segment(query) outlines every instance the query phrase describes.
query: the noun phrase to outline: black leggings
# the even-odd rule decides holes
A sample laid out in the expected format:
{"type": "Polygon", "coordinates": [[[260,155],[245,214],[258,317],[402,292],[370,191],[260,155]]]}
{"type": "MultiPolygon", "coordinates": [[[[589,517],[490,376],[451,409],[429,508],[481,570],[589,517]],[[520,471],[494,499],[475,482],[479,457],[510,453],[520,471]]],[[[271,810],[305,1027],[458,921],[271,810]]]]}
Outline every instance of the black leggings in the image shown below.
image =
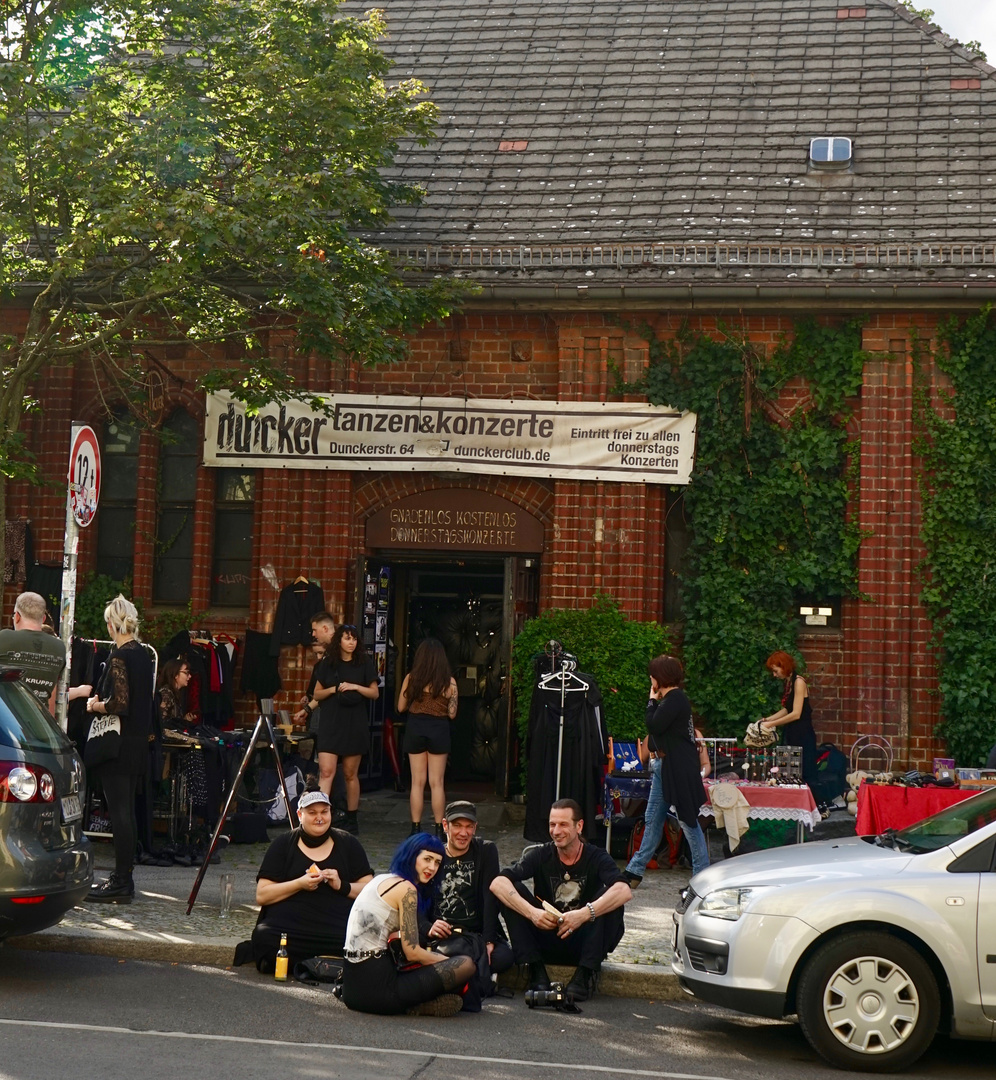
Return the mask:
{"type": "Polygon", "coordinates": [[[467,957],[455,957],[437,964],[422,966],[405,971],[398,971],[390,954],[357,962],[345,962],[342,985],[342,1000],[351,1010],[386,1015],[400,1014],[410,1008],[438,997],[447,992],[460,992],[467,979],[473,974],[473,963],[467,957]]]}
{"type": "Polygon", "coordinates": [[[137,828],[135,799],[139,777],[135,774],[126,774],[111,772],[104,769],[99,772],[98,778],[102,787],[112,830],[115,855],[115,874],[126,877],[132,874],[135,860],[137,828]]]}

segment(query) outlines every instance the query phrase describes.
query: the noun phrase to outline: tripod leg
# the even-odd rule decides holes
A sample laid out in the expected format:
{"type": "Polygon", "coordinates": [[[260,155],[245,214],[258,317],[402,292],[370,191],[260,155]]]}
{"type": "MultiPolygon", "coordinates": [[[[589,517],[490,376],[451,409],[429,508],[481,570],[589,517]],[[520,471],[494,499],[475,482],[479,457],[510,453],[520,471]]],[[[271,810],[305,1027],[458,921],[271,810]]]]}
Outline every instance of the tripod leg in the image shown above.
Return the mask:
{"type": "Polygon", "coordinates": [[[280,792],[283,798],[289,827],[293,830],[294,826],[289,799],[287,794],[286,783],[278,746],[269,716],[264,716],[280,787],[280,792]]]}
{"type": "Polygon", "coordinates": [[[188,899],[186,914],[190,914],[215,848],[242,779],[247,769],[262,731],[264,718],[261,714],[258,719],[235,780],[230,789],[226,802],[219,819],[188,899]]]}

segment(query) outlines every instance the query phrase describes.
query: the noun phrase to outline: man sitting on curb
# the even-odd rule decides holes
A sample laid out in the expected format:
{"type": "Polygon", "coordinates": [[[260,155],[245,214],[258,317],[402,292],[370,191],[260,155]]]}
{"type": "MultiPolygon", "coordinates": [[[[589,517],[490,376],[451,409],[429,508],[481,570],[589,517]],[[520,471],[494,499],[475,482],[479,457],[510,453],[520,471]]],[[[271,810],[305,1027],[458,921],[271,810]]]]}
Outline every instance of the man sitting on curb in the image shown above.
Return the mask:
{"type": "Polygon", "coordinates": [[[584,1001],[594,993],[602,961],[618,944],[624,934],[623,907],[633,894],[609,853],[582,840],[583,824],[581,807],[572,799],[559,799],[552,804],[549,816],[550,844],[539,845],[526,851],[518,863],[502,871],[491,884],[491,890],[503,904],[516,962],[529,965],[530,989],[545,990],[551,986],[545,963],[578,965],[565,991],[575,1001],[584,1001]],[[535,896],[521,883],[532,878],[535,896]],[[543,902],[558,911],[554,914],[543,902]]]}
{"type": "Polygon", "coordinates": [[[438,941],[437,950],[448,956],[468,955],[478,964],[478,978],[465,995],[464,1011],[476,1011],[480,1006],[480,997],[493,994],[492,975],[501,974],[512,966],[514,959],[499,919],[499,905],[490,888],[499,870],[498,850],[494,843],[476,838],[477,808],[471,801],[456,801],[446,805],[443,823],[446,839],[445,853],[439,873],[440,894],[433,911],[434,920],[427,935],[430,942],[438,941]]]}

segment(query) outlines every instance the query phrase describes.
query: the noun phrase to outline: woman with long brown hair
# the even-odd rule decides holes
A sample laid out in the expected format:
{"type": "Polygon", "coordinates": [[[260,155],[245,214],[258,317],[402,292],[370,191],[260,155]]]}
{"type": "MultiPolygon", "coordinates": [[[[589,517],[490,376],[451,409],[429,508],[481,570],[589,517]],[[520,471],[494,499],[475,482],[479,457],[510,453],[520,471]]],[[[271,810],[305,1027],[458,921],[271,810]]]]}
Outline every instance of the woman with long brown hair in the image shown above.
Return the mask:
{"type": "Polygon", "coordinates": [[[436,835],[444,837],[442,821],[446,804],[444,785],[445,770],[451,744],[450,723],[457,716],[458,692],[443,645],[435,638],[426,638],[417,648],[410,671],[403,681],[398,700],[399,712],[409,711],[409,718],[405,734],[404,751],[408,754],[412,779],[410,795],[411,835],[419,832],[424,803],[424,787],[428,777],[436,835]]]}

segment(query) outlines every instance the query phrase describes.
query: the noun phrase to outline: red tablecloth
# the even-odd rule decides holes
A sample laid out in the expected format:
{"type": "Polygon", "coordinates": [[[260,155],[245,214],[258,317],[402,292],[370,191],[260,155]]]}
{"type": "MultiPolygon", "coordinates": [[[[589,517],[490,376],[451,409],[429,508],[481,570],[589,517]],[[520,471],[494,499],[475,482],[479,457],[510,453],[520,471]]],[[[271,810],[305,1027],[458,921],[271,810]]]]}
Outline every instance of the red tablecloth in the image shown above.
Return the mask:
{"type": "Polygon", "coordinates": [[[857,835],[876,835],[888,829],[901,829],[918,822],[956,803],[975,795],[978,791],[935,787],[909,788],[898,785],[872,784],[864,782],[858,792],[856,831],[857,835]]]}
{"type": "MultiPolygon", "coordinates": [[[[755,784],[739,782],[735,785],[740,789],[750,806],[749,817],[758,819],[803,821],[811,830],[821,818],[809,787],[803,784],[799,786],[755,784]]],[[[700,812],[712,816],[713,810],[708,804],[700,812]]],[[[706,781],[707,789],[713,785],[714,781],[706,781]]]]}

